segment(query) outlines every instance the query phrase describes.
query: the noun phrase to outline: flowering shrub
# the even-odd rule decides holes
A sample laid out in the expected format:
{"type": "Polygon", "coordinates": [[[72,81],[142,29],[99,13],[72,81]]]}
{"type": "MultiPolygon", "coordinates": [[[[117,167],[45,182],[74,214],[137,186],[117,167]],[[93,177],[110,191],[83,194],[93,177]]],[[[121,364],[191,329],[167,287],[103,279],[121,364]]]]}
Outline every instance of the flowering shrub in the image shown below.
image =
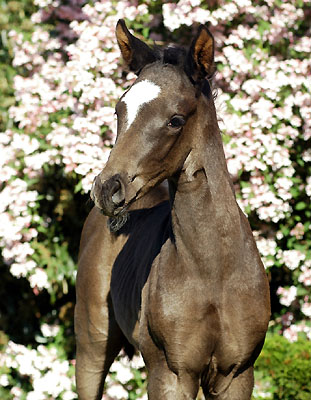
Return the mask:
{"type": "Polygon", "coordinates": [[[76,398],[73,388],[73,383],[71,378],[74,374],[73,367],[66,359],[61,360],[55,347],[48,348],[40,344],[36,350],[28,348],[22,345],[10,341],[6,347],[6,357],[2,356],[1,365],[2,370],[1,383],[4,387],[13,384],[13,386],[10,392],[16,399],[23,398],[23,393],[27,392],[27,399],[32,400],[46,399],[49,398],[54,399],[61,398],[65,400],[70,400],[76,398]],[[19,386],[14,386],[14,376],[21,382],[19,386]]]}
{"type": "MultiPolygon", "coordinates": [[[[208,22],[216,41],[217,72],[214,80],[218,89],[217,106],[229,169],[235,184],[238,200],[250,219],[259,249],[270,277],[274,326],[293,342],[302,334],[311,339],[311,259],[310,244],[311,148],[310,46],[311,3],[306,0],[283,1],[275,0],[221,0],[137,1],[133,0],[85,2],[81,0],[33,0],[25,0],[19,3],[11,1],[3,7],[0,64],[11,57],[12,61],[0,75],[0,85],[5,96],[0,101],[0,150],[1,154],[0,231],[4,278],[13,288],[22,288],[10,306],[0,303],[7,316],[3,318],[3,330],[10,337],[0,342],[6,349],[0,361],[1,383],[6,388],[0,398],[47,399],[74,399],[72,373],[74,350],[72,323],[76,261],[81,226],[86,215],[88,194],[93,179],[105,165],[115,134],[114,106],[124,89],[130,85],[135,76],[122,72],[114,31],[118,18],[125,18],[130,28],[148,40],[186,42],[199,24],[208,22]],[[13,323],[24,334],[14,335],[10,327],[24,298],[29,302],[33,323],[28,326],[25,318],[13,323]],[[49,387],[49,378],[55,383],[49,387]]],[[[107,398],[124,398],[130,389],[132,398],[141,398],[145,385],[143,375],[120,378],[118,373],[123,369],[122,359],[109,379],[107,398]]]]}
{"type": "Polygon", "coordinates": [[[293,400],[291,399],[304,400],[308,400],[311,395],[311,389],[309,384],[311,376],[310,363],[311,342],[300,339],[299,340],[289,344],[286,338],[275,335],[268,334],[266,340],[265,346],[255,365],[255,389],[253,395],[254,399],[293,400]]]}

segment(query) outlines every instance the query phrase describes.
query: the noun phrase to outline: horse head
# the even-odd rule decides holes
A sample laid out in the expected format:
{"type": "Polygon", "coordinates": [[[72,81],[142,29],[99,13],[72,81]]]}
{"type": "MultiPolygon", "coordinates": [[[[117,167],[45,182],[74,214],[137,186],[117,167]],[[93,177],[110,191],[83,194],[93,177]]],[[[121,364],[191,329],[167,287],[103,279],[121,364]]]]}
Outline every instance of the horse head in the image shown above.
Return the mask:
{"type": "MultiPolygon", "coordinates": [[[[117,23],[116,36],[124,60],[130,70],[136,73],[138,77],[132,86],[125,92],[116,105],[117,123],[117,139],[106,165],[94,182],[91,194],[96,206],[105,214],[112,217],[124,215],[130,204],[143,196],[152,188],[164,180],[173,177],[182,168],[187,157],[195,145],[196,124],[201,124],[199,109],[200,102],[211,103],[213,109],[213,101],[208,81],[214,73],[214,41],[212,35],[205,26],[201,25],[188,50],[178,47],[168,47],[163,50],[152,49],[129,32],[123,20],[117,23]]],[[[215,113],[210,114],[216,119],[215,113]]],[[[204,113],[208,112],[209,106],[204,113]]]]}

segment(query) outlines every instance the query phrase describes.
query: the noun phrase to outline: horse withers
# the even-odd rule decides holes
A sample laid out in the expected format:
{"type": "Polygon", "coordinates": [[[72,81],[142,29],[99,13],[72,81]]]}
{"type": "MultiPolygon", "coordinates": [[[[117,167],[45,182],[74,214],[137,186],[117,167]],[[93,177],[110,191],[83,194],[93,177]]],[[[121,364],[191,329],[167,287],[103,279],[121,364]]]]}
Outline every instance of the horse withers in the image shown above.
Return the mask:
{"type": "Polygon", "coordinates": [[[206,399],[227,400],[249,400],[253,389],[253,365],[263,345],[270,314],[269,290],[267,278],[247,219],[237,204],[227,168],[212,95],[209,83],[214,71],[214,40],[207,27],[201,26],[188,51],[176,46],[153,50],[129,32],[123,20],[117,23],[116,36],[124,61],[139,77],[117,103],[116,110],[118,120],[117,139],[106,166],[95,180],[91,194],[95,206],[86,221],[81,238],[77,284],[77,301],[75,313],[75,325],[77,345],[76,377],[79,400],[101,399],[106,376],[113,361],[123,347],[130,354],[135,347],[142,353],[148,372],[148,399],[195,399],[201,385],[206,399]],[[160,183],[167,179],[169,188],[168,193],[160,183]]]}

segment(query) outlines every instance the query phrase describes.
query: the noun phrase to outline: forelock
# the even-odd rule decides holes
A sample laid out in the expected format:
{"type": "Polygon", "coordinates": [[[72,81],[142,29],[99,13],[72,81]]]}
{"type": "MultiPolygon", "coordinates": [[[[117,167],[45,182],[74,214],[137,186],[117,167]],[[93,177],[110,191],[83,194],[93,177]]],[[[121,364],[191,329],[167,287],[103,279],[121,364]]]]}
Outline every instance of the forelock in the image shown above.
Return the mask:
{"type": "Polygon", "coordinates": [[[167,46],[163,51],[162,58],[162,62],[165,64],[169,64],[182,67],[184,65],[186,57],[186,50],[183,48],[178,46],[172,45],[167,46]]]}
{"type": "MultiPolygon", "coordinates": [[[[173,44],[161,49],[157,49],[157,58],[161,60],[164,65],[166,64],[176,66],[182,69],[187,73],[187,69],[185,67],[187,60],[187,49],[183,47],[173,44]]],[[[209,77],[211,78],[207,80],[207,79],[202,82],[201,90],[203,94],[207,97],[215,97],[215,93],[214,86],[213,77],[209,77]]],[[[192,83],[191,76],[189,78],[192,83]]]]}

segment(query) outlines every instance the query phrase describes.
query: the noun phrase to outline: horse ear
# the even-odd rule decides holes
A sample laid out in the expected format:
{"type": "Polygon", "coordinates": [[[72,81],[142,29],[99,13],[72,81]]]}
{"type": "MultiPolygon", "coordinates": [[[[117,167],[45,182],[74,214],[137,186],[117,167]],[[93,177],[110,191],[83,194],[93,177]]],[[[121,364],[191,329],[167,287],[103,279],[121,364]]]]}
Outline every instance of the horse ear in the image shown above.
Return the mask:
{"type": "Polygon", "coordinates": [[[156,57],[152,50],[143,42],[131,34],[127,28],[124,20],[120,19],[117,24],[116,29],[116,36],[119,47],[123,58],[126,63],[129,67],[132,72],[138,73],[146,65],[156,61],[156,57]]]}
{"type": "Polygon", "coordinates": [[[207,28],[203,25],[201,25],[196,36],[193,41],[190,47],[187,59],[186,71],[195,82],[200,81],[206,78],[210,78],[213,74],[215,69],[214,64],[214,39],[212,35],[207,28]]]}

